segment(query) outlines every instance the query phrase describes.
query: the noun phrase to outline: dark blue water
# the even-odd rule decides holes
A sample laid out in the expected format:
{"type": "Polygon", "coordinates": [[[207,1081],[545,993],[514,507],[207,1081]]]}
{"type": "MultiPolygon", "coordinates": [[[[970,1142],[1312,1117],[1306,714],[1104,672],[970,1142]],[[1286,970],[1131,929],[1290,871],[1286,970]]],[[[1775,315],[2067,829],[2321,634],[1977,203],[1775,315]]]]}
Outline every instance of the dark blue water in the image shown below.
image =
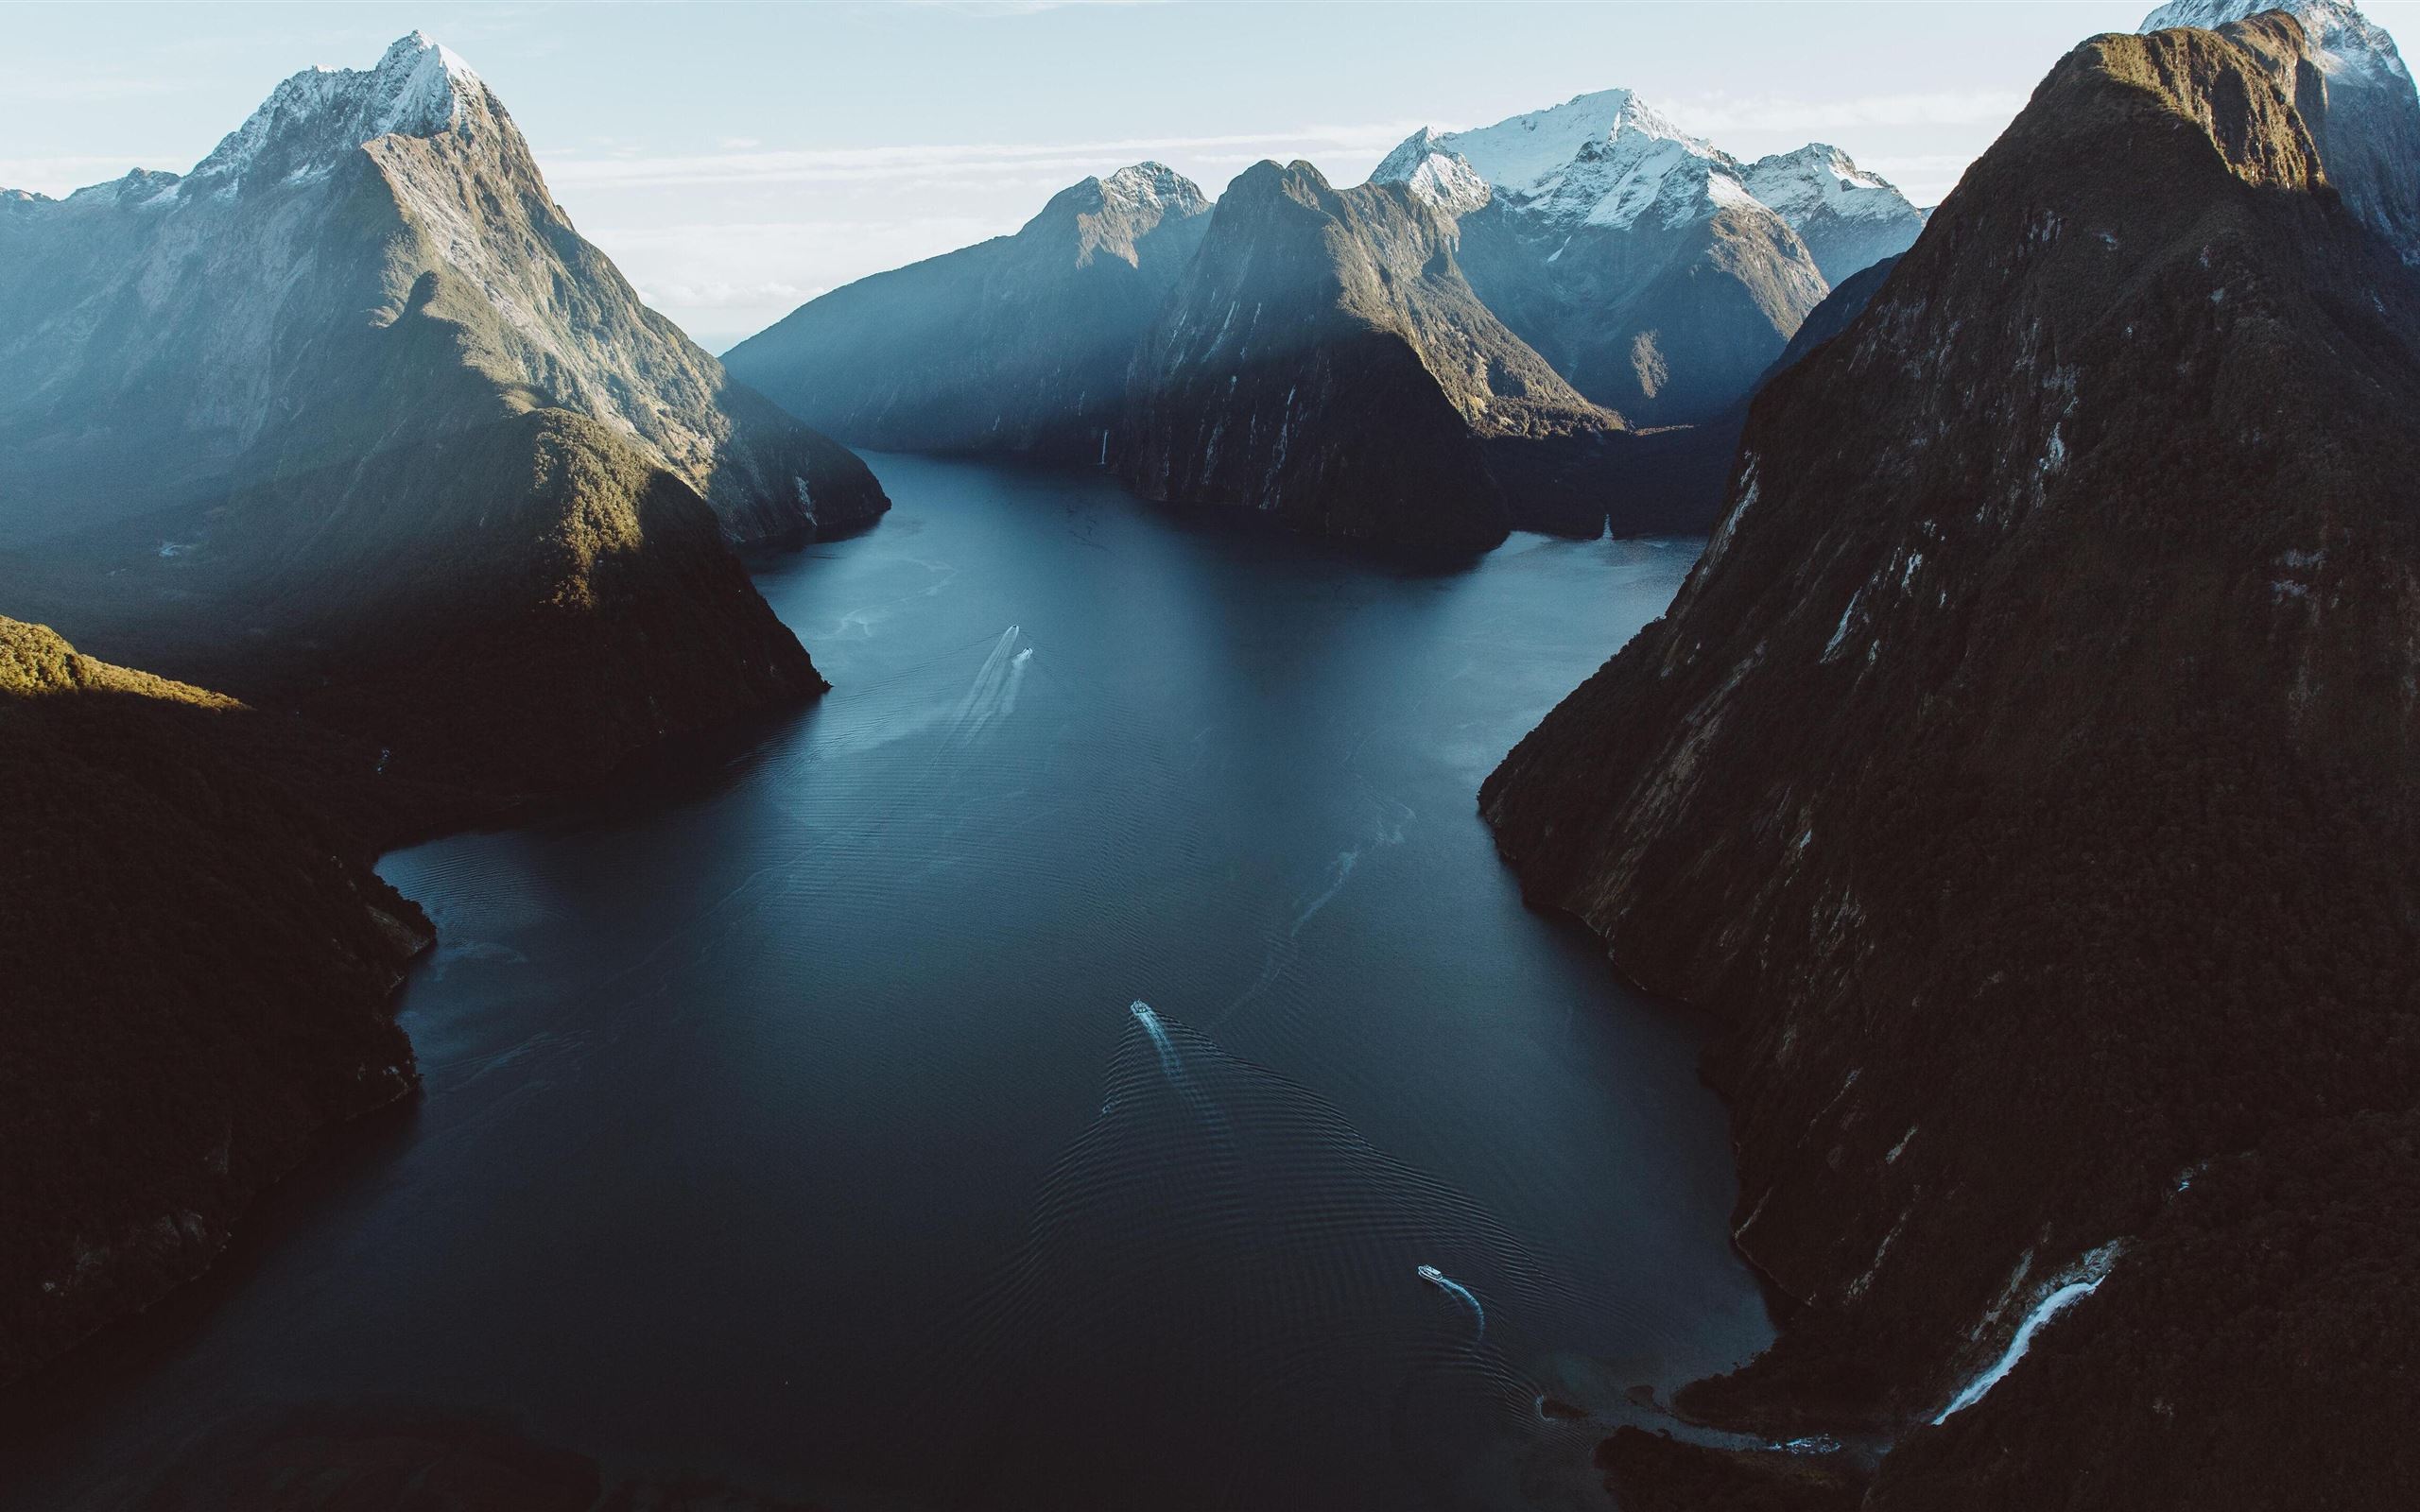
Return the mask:
{"type": "Polygon", "coordinates": [[[442,944],[404,999],[427,1092],[403,1124],[337,1160],[193,1316],[109,1372],[39,1457],[36,1498],[95,1496],[217,1422],[283,1403],[375,1400],[505,1414],[532,1435],[632,1471],[688,1466],[838,1506],[1378,1507],[1588,1505],[1594,1426],[1543,1418],[1541,1393],[1607,1411],[1634,1383],[1670,1384],[1737,1362],[1770,1338],[1756,1289],[1725,1243],[1733,1183],[1722,1111],[1692,1074],[1699,1026],[1618,989],[1591,941],[1524,908],[1474,811],[1481,777],[1547,708],[1670,598],[1696,543],[1515,540],[1467,571],[1410,576],[1305,543],[1189,530],[1092,479],[877,457],[896,508],[873,533],[778,562],[759,581],[837,690],[755,747],[531,831],[457,837],[389,856],[383,870],[439,922],[442,944]]]}

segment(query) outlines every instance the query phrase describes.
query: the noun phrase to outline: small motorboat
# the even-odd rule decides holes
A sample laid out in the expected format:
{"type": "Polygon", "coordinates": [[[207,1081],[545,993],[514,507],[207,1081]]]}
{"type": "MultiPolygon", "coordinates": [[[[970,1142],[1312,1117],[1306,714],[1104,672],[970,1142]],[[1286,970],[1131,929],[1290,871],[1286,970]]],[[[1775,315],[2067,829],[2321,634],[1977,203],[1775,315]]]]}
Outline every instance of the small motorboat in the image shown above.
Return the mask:
{"type": "Polygon", "coordinates": [[[1427,1264],[1420,1264],[1415,1271],[1421,1280],[1441,1289],[1450,1289],[1450,1284],[1440,1270],[1435,1266],[1427,1264]]]}

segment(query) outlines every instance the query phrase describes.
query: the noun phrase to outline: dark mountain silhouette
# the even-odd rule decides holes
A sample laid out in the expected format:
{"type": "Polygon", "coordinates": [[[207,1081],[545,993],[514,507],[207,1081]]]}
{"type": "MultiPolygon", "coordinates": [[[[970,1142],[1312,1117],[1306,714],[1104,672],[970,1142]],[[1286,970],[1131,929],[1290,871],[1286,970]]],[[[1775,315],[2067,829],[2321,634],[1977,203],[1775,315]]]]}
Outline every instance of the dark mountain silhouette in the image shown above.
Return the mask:
{"type": "Polygon", "coordinates": [[[1745,1370],[1684,1392],[1683,1410],[1778,1433],[1841,1424],[1895,1434],[1869,1506],[2392,1505],[2420,1481],[2408,1433],[2420,1309],[2404,1279],[2419,1262],[2420,898],[2411,864],[2420,730],[2420,294],[2389,243],[2333,189],[2316,131],[2331,86],[2294,20],[2271,14],[2225,29],[2094,38],[2060,62],[1853,321],[1771,383],[1752,406],[1725,519],[1676,602],[1522,743],[1485,785],[1481,807],[1533,900],[1581,916],[1640,984],[1716,1008],[1729,1023],[1708,1070],[1733,1102],[1742,1179],[1737,1244],[1795,1304],[1779,1345],[1745,1370]]]}

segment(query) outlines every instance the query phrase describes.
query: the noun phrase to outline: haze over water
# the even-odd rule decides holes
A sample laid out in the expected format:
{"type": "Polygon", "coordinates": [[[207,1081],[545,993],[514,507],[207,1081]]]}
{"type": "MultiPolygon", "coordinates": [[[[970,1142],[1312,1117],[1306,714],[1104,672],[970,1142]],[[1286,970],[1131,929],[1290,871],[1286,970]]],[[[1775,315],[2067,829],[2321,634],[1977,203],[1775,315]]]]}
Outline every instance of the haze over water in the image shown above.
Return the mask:
{"type": "Polygon", "coordinates": [[[441,942],[403,1000],[427,1090],[399,1125],[338,1159],[194,1315],[90,1367],[11,1491],[26,1505],[138,1478],[198,1432],[286,1403],[372,1400],[504,1414],[539,1439],[633,1469],[690,1466],[837,1505],[1512,1506],[1581,1485],[1594,1428],[1541,1418],[1540,1393],[1607,1407],[1633,1383],[1679,1383],[1742,1360],[1771,1336],[1754,1282],[1726,1244],[1733,1183],[1723,1112],[1693,1074],[1701,1025],[1618,989],[1593,940],[1524,908],[1474,809],[1478,784],[1513,740],[1670,598],[1698,543],[1514,541],[1463,572],[1409,575],[1302,542],[1193,531],[1090,477],[875,456],[895,510],[873,532],[770,563],[758,581],[837,689],[755,746],[531,830],[459,836],[389,856],[382,870],[437,919],[441,942]]]}

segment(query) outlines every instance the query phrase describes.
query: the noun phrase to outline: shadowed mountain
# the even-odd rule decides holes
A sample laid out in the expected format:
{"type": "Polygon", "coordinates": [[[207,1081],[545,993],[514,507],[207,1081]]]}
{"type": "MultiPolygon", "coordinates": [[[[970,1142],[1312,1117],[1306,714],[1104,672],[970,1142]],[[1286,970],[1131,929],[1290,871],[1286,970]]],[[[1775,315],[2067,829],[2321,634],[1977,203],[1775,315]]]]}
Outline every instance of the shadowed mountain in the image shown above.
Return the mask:
{"type": "Polygon", "coordinates": [[[0,1040],[0,1379],[9,1379],[206,1268],[252,1195],[302,1159],[322,1128],[406,1096],[418,1080],[410,1048],[389,1012],[389,997],[432,933],[419,910],[373,874],[372,844],[340,812],[362,819],[375,751],[350,747],[296,719],[255,711],[218,694],[92,661],[44,627],[0,618],[0,783],[23,800],[11,804],[0,877],[0,977],[8,982],[7,1033],[0,1040]]]}
{"type": "Polygon", "coordinates": [[[1743,1371],[1684,1391],[1684,1411],[1775,1434],[1853,1425],[1894,1434],[1868,1507],[2395,1504],[2420,1478],[2408,1433],[2419,1257],[2420,898],[2412,872],[2420,689],[2420,288],[2325,170],[2330,79],[2296,22],[2272,14],[2226,29],[2094,38],[2061,61],[1846,328],[1773,379],[1753,405],[1724,521],[1676,602],[1521,743],[1483,788],[1482,809],[1532,900],[1582,917],[1640,984],[1716,1008],[1728,1022],[1708,1070],[1732,1101],[1742,1177],[1736,1243],[1796,1304],[1777,1347],[1743,1371]]]}
{"type": "Polygon", "coordinates": [[[485,786],[548,787],[602,770],[670,733],[808,695],[821,686],[800,647],[757,598],[724,542],[805,536],[868,521],[888,503],[857,458],[739,386],[637,297],[552,203],[525,143],[493,93],[453,55],[414,34],[367,70],[296,74],[188,177],[138,173],[56,202],[22,197],[0,203],[0,541],[17,548],[0,566],[4,599],[129,661],[305,705],[485,786]]]}
{"type": "Polygon", "coordinates": [[[1004,453],[1063,461],[1098,462],[1124,400],[1128,369],[1138,342],[1201,239],[1211,207],[1192,182],[1161,164],[1146,162],[1063,190],[1017,232],[851,284],[817,298],[725,354],[730,369],[810,422],[856,443],[884,449],[961,454],[1004,453]]]}
{"type": "Polygon", "coordinates": [[[1588,403],[1490,313],[1460,272],[1453,221],[1395,184],[1334,190],[1311,164],[1262,162],[1236,178],[1218,205],[1203,241],[1135,358],[1128,426],[1110,453],[1122,477],[1145,497],[1187,507],[1245,513],[1316,533],[1426,554],[1463,554],[1495,545],[1513,524],[1599,534],[1614,492],[1604,460],[1622,429],[1620,417],[1588,403]]]}

